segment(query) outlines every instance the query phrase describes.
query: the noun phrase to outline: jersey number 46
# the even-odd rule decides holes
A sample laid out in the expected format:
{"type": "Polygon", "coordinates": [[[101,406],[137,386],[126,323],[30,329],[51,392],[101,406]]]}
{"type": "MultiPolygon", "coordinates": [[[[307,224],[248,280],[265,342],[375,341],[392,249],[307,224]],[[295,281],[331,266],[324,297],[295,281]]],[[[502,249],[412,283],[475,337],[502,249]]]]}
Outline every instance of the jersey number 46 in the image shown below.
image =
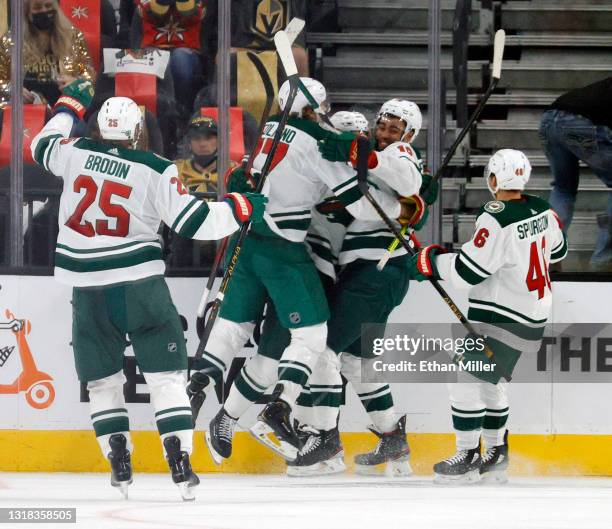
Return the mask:
{"type": "Polygon", "coordinates": [[[74,182],[73,189],[76,194],[84,190],[85,194],[78,204],[74,212],[64,224],[85,237],[93,237],[97,234],[118,237],[126,237],[129,231],[130,214],[123,206],[111,203],[111,198],[115,195],[126,199],[130,197],[133,188],[118,182],[110,181],[104,181],[99,194],[98,204],[101,210],[108,218],[96,220],[95,225],[83,218],[86,211],[98,198],[98,186],[91,176],[85,175],[79,175],[74,182]],[[109,228],[109,219],[116,219],[116,225],[114,229],[109,228]]]}
{"type": "Polygon", "coordinates": [[[536,241],[532,242],[530,246],[530,254],[528,271],[526,279],[526,283],[529,291],[538,291],[538,299],[542,299],[544,297],[546,286],[551,291],[551,285],[548,268],[546,261],[545,254],[546,239],[542,236],[541,243],[541,255],[536,241]]]}

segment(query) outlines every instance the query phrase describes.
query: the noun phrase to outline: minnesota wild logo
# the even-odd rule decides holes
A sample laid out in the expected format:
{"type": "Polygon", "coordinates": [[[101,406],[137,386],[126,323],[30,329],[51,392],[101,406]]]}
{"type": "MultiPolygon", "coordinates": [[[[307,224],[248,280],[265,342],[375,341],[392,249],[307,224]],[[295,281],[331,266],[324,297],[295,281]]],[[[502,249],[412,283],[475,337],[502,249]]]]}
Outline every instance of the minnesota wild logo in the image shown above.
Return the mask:
{"type": "Polygon", "coordinates": [[[491,201],[486,204],[484,208],[485,210],[486,211],[492,214],[498,213],[504,210],[505,209],[505,205],[503,202],[495,200],[496,201],[491,201]]]}

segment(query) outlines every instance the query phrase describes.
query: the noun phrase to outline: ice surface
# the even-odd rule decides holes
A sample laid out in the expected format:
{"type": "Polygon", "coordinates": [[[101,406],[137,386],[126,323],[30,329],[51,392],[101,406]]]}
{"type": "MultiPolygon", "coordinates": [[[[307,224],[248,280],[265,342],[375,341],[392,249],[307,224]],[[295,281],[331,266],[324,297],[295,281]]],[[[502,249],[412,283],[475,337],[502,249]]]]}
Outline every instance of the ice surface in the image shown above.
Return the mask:
{"type": "MultiPolygon", "coordinates": [[[[77,527],[97,529],[156,528],[239,529],[358,529],[362,528],[417,529],[610,529],[612,525],[612,478],[513,478],[508,485],[452,487],[433,485],[430,478],[423,477],[392,479],[349,475],[312,478],[290,478],[282,476],[203,475],[194,503],[183,503],[169,475],[137,474],[127,502],[120,498],[119,492],[111,488],[107,474],[0,474],[0,507],[77,507],[77,527]]],[[[13,527],[76,527],[68,524],[20,524],[13,527]]]]}

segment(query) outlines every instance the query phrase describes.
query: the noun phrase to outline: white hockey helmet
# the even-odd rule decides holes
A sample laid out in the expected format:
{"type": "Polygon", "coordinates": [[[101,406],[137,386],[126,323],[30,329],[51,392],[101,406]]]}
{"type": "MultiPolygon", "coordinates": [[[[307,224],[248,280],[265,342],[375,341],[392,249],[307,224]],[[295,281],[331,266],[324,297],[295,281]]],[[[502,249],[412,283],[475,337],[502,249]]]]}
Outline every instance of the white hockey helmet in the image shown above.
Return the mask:
{"type": "Polygon", "coordinates": [[[369,124],[363,113],[352,111],[338,111],[331,116],[330,120],[333,126],[338,130],[345,132],[367,132],[369,128],[369,124]]]}
{"type": "MultiPolygon", "coordinates": [[[[325,113],[329,110],[329,105],[327,101],[327,95],[326,90],[322,83],[314,79],[307,77],[300,77],[301,83],[308,93],[307,93],[300,87],[291,107],[290,112],[300,114],[304,108],[308,106],[312,108],[315,112],[320,114],[325,113]]],[[[278,98],[280,109],[284,110],[290,91],[290,85],[289,80],[286,80],[279,89],[278,98]]]]}
{"type": "Polygon", "coordinates": [[[108,140],[126,140],[136,142],[141,131],[143,118],[142,113],[139,107],[132,99],[125,97],[111,97],[104,102],[98,114],[97,120],[102,138],[108,140]]]}
{"type": "Polygon", "coordinates": [[[501,149],[494,153],[486,166],[484,174],[489,191],[494,195],[500,190],[523,190],[528,182],[531,172],[531,166],[529,161],[523,152],[512,149],[501,149]],[[495,175],[497,184],[496,189],[492,187],[490,179],[491,175],[495,175]]]}
{"type": "Polygon", "coordinates": [[[422,126],[422,114],[417,104],[410,101],[395,98],[385,102],[381,107],[376,117],[376,122],[386,115],[394,116],[399,118],[404,122],[406,126],[404,134],[401,139],[404,141],[405,136],[412,131],[415,131],[410,141],[414,140],[418,134],[422,126]]]}

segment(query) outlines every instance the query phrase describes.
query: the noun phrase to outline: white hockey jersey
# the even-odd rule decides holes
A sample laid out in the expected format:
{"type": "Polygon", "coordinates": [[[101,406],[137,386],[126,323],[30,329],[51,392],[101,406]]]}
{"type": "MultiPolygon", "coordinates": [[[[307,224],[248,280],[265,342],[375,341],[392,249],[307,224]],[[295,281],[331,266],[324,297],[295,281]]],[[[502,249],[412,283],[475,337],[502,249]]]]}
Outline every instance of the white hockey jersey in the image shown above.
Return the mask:
{"type": "MultiPolygon", "coordinates": [[[[376,153],[378,161],[376,167],[368,170],[368,180],[372,186],[394,196],[410,196],[418,193],[422,183],[423,164],[418,154],[407,142],[396,142],[389,145],[382,151],[376,153]]],[[[373,221],[355,219],[348,227],[339,258],[339,265],[345,265],[358,259],[373,260],[377,261],[385,254],[388,247],[395,237],[391,231],[381,219],[377,218],[373,221]]],[[[400,245],[392,255],[393,258],[405,255],[407,251],[400,245]]]]}
{"type": "Polygon", "coordinates": [[[540,340],[552,306],[552,286],[549,275],[549,264],[562,260],[567,255],[567,243],[558,219],[546,201],[537,197],[525,194],[522,200],[504,201],[490,201],[482,208],[477,218],[474,237],[463,245],[459,253],[442,254],[437,257],[436,262],[440,277],[458,288],[470,288],[468,320],[505,327],[513,336],[509,340],[507,336],[501,336],[508,345],[523,351],[537,352],[540,340]]]}
{"type": "MultiPolygon", "coordinates": [[[[331,191],[344,205],[354,217],[372,221],[380,219],[375,210],[359,190],[355,170],[343,162],[330,162],[322,158],[316,143],[330,133],[314,122],[298,118],[290,118],[284,131],[265,184],[262,191],[269,199],[264,217],[265,222],[272,232],[281,237],[294,242],[303,242],[311,222],[313,207],[324,199],[331,191]]],[[[269,120],[265,127],[260,146],[253,164],[254,171],[261,171],[271,147],[274,135],[278,125],[278,117],[269,120]]],[[[398,218],[401,210],[398,200],[392,195],[372,189],[372,193],[383,209],[392,218],[398,218]]]]}
{"type": "Polygon", "coordinates": [[[175,164],[152,153],[127,149],[85,138],[67,138],[74,122],[70,115],[62,113],[53,117],[31,143],[33,158],[46,169],[63,178],[63,190],[60,202],[59,233],[55,256],[55,276],[59,281],[78,287],[99,286],[140,279],[165,273],[165,266],[157,233],[161,220],[181,236],[199,239],[220,239],[236,231],[239,227],[228,204],[204,202],[190,196],[179,180],[175,164]]]}

